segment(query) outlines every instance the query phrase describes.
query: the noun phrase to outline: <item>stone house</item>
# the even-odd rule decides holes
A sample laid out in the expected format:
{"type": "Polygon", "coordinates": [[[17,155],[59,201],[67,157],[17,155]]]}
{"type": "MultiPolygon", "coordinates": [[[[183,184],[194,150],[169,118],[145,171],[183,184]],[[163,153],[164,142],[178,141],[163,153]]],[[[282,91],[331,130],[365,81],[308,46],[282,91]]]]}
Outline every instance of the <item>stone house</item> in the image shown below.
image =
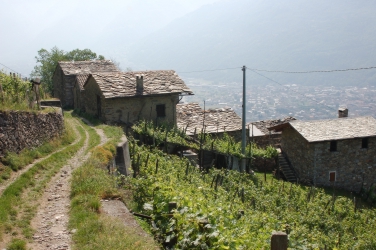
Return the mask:
{"type": "Polygon", "coordinates": [[[287,158],[301,181],[308,181],[318,186],[334,186],[343,189],[358,192],[363,189],[368,190],[376,181],[376,120],[372,117],[358,117],[356,118],[340,118],[327,120],[305,121],[295,121],[275,126],[271,128],[282,132],[281,148],[283,153],[287,158]]]}
{"type": "Polygon", "coordinates": [[[158,70],[156,71],[124,72],[114,72],[92,73],[83,85],[85,93],[84,100],[85,112],[98,117],[103,121],[107,123],[125,123],[129,125],[141,119],[150,120],[156,122],[176,124],[176,105],[179,101],[179,97],[183,95],[192,95],[193,93],[186,85],[182,79],[172,70],[158,70]]]}
{"type": "MultiPolygon", "coordinates": [[[[76,81],[76,77],[82,75],[87,75],[96,72],[119,72],[119,70],[112,61],[108,60],[97,60],[93,61],[62,61],[58,63],[54,72],[53,77],[53,94],[55,98],[59,98],[63,108],[70,108],[74,107],[74,86],[76,81]]],[[[79,100],[80,98],[76,99],[79,100]]]]}
{"type": "Polygon", "coordinates": [[[242,129],[242,121],[240,117],[230,108],[221,108],[204,110],[200,107],[198,103],[189,103],[187,104],[178,104],[176,108],[177,110],[177,126],[182,130],[186,131],[186,134],[191,136],[195,134],[201,133],[203,129],[206,133],[219,135],[220,136],[225,132],[237,139],[239,141],[241,141],[242,129]]]}

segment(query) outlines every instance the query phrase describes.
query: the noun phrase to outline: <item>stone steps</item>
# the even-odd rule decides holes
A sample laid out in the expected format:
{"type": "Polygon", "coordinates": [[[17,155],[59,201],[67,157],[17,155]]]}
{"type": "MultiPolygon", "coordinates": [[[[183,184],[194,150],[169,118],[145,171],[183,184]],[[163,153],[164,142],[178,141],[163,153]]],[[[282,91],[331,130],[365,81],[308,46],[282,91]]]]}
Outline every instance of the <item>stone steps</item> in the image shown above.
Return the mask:
{"type": "Polygon", "coordinates": [[[279,153],[278,158],[279,168],[280,170],[283,174],[287,180],[287,181],[292,182],[297,182],[297,178],[294,171],[292,169],[289,164],[285,158],[282,153],[279,153]]]}

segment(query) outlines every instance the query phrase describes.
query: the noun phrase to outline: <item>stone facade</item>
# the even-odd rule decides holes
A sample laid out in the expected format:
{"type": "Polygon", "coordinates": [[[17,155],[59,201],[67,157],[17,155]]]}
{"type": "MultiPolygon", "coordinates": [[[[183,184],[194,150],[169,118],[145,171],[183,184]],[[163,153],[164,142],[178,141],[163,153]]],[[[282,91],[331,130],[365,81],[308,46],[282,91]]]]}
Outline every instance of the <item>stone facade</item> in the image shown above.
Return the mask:
{"type": "Polygon", "coordinates": [[[64,75],[63,71],[60,66],[61,65],[58,65],[54,75],[53,78],[53,94],[55,98],[59,98],[63,107],[73,107],[73,89],[76,76],[74,75],[64,75]]]}
{"type": "Polygon", "coordinates": [[[103,121],[107,123],[115,123],[122,124],[126,123],[130,125],[140,120],[150,120],[159,123],[168,123],[176,124],[176,105],[181,94],[192,94],[191,91],[174,71],[170,70],[166,71],[125,72],[107,73],[98,73],[92,74],[84,84],[85,93],[84,100],[85,112],[98,117],[103,121]]]}
{"type": "Polygon", "coordinates": [[[61,100],[62,107],[67,108],[74,108],[74,88],[77,76],[84,75],[88,75],[95,72],[119,72],[119,69],[109,60],[97,60],[95,61],[73,61],[59,62],[55,70],[53,77],[53,95],[61,100]]]}
{"type": "Polygon", "coordinates": [[[107,123],[128,123],[132,124],[143,119],[157,122],[176,123],[176,105],[179,100],[179,93],[160,95],[127,97],[117,98],[105,98],[103,95],[94,78],[90,78],[85,86],[85,112],[98,117],[103,121],[107,123]],[[165,109],[165,117],[158,117],[156,109],[157,105],[164,105],[165,109]]]}
{"type": "Polygon", "coordinates": [[[44,141],[49,140],[61,134],[64,128],[64,121],[61,112],[53,113],[33,113],[17,111],[12,111],[10,112],[0,112],[0,156],[4,156],[7,151],[12,152],[19,152],[25,148],[30,148],[40,146],[44,141]]]}
{"type": "Polygon", "coordinates": [[[85,96],[85,90],[83,86],[89,77],[89,75],[78,75],[75,80],[73,93],[74,103],[74,109],[76,110],[83,111],[84,113],[85,109],[85,102],[84,104],[85,96]]]}
{"type": "MultiPolygon", "coordinates": [[[[315,141],[309,141],[304,137],[293,126],[285,126],[283,129],[281,146],[284,153],[297,173],[300,180],[308,181],[318,186],[333,186],[351,191],[359,192],[362,188],[368,190],[373,183],[376,183],[376,135],[363,137],[360,135],[356,138],[337,139],[333,140],[315,141]],[[362,142],[363,138],[367,138],[367,147],[363,148],[362,142]],[[335,150],[331,149],[331,142],[334,142],[336,146],[335,150]]],[[[341,132],[342,127],[336,128],[341,132]]]]}

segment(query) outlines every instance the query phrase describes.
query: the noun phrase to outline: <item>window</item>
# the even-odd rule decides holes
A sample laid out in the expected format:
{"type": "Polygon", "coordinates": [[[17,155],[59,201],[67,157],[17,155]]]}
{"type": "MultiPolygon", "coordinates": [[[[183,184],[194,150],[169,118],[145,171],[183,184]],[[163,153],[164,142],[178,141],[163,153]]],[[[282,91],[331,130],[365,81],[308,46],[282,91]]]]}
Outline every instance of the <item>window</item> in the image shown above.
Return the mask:
{"type": "Polygon", "coordinates": [[[330,173],[329,171],[329,181],[331,182],[335,182],[336,180],[336,172],[335,171],[331,171],[330,173]]]}
{"type": "Polygon", "coordinates": [[[362,148],[368,148],[368,138],[362,138],[362,148]]]}
{"type": "Polygon", "coordinates": [[[156,105],[157,117],[163,117],[167,116],[165,114],[165,105],[163,104],[158,104],[160,105],[156,105]]]}
{"type": "Polygon", "coordinates": [[[337,151],[337,141],[331,141],[330,144],[330,151],[333,152],[337,151]]]}

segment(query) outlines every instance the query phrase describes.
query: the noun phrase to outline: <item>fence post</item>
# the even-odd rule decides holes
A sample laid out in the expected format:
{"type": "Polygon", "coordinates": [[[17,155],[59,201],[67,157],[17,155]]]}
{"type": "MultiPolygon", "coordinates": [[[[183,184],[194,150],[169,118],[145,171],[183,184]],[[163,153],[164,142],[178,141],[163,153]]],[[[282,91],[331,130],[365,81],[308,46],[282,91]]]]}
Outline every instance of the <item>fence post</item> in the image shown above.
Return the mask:
{"type": "Polygon", "coordinates": [[[172,210],[177,208],[177,203],[175,202],[169,202],[168,207],[169,213],[172,213],[172,210]]]}
{"type": "Polygon", "coordinates": [[[273,232],[271,238],[271,250],[287,250],[288,244],[288,238],[286,233],[282,232],[273,232]]]}

